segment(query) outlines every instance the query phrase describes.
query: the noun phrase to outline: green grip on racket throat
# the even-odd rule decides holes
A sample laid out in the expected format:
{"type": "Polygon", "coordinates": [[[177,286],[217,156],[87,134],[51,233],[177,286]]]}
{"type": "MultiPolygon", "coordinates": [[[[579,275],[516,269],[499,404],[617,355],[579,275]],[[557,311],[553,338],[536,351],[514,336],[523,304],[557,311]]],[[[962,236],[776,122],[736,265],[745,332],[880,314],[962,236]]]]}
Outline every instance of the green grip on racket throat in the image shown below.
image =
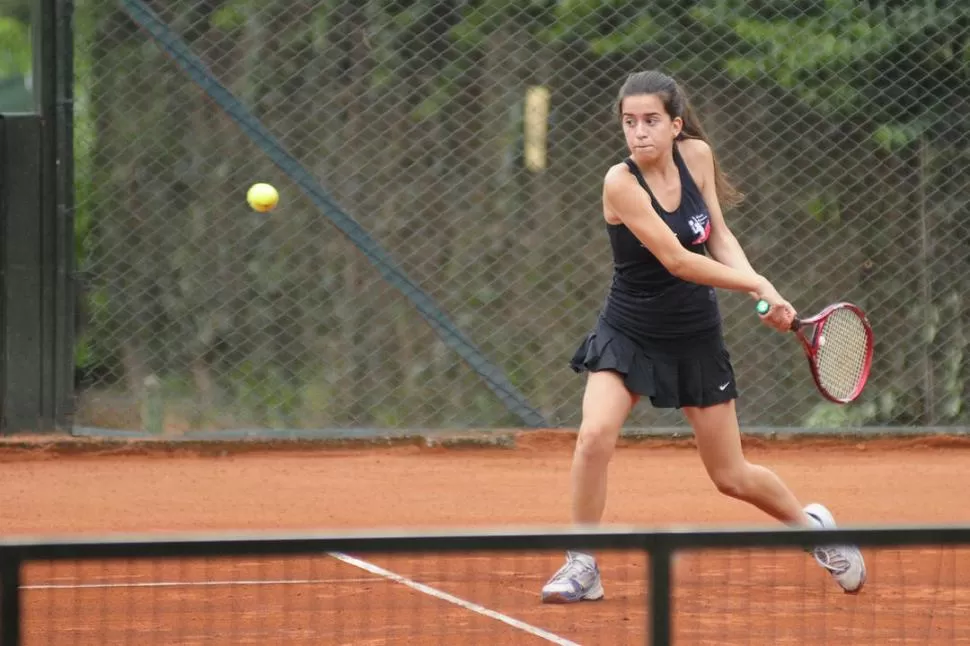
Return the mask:
{"type": "MultiPolygon", "coordinates": [[[[760,299],[756,304],[756,310],[759,315],[764,315],[768,313],[770,309],[770,305],[764,299],[760,299]]],[[[800,319],[796,316],[792,320],[790,326],[790,330],[795,331],[800,327],[800,319]]]]}

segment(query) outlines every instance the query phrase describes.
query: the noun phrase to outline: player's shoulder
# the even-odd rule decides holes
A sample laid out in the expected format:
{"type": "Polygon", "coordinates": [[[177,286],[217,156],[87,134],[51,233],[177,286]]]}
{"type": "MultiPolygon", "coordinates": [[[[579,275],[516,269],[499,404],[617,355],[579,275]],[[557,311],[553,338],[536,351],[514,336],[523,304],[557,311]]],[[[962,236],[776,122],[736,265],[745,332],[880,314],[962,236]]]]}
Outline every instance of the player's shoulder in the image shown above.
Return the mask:
{"type": "Polygon", "coordinates": [[[715,172],[714,155],[712,148],[705,140],[694,138],[686,138],[678,142],[678,148],[691,175],[699,187],[703,189],[714,181],[715,172]]]}
{"type": "Polygon", "coordinates": [[[699,165],[704,165],[713,164],[713,159],[714,155],[711,146],[704,140],[697,138],[685,138],[677,142],[677,146],[684,158],[689,164],[693,162],[699,165]]]}
{"type": "Polygon", "coordinates": [[[606,172],[603,183],[605,192],[611,192],[619,190],[627,190],[635,180],[629,168],[625,162],[621,162],[611,166],[606,172]]]}

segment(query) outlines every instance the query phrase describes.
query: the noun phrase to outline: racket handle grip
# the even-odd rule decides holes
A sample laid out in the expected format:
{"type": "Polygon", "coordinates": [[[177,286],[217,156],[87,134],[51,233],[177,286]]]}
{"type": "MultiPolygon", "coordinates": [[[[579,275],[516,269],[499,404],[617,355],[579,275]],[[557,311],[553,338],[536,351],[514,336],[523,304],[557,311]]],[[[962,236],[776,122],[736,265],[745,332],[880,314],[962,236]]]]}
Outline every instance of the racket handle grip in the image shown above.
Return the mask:
{"type": "MultiPolygon", "coordinates": [[[[770,309],[770,305],[764,299],[759,299],[756,304],[756,312],[760,315],[767,314],[770,309]]],[[[797,330],[801,325],[801,321],[796,315],[792,320],[790,328],[793,331],[797,330]]]]}

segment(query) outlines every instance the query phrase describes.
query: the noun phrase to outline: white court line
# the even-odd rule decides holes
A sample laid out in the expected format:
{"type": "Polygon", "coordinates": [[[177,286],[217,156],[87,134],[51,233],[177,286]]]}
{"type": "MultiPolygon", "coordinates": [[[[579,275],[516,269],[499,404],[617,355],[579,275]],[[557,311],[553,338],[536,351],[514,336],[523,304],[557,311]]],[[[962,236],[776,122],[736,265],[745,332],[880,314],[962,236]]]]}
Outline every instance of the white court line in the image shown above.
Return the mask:
{"type": "Polygon", "coordinates": [[[438,599],[445,601],[490,618],[495,619],[532,635],[562,646],[579,646],[578,644],[534,626],[500,613],[423,584],[414,581],[373,564],[338,552],[330,552],[329,555],[338,560],[401,584],[438,599]]]}
{"type": "Polygon", "coordinates": [[[351,579],[345,578],[313,579],[251,580],[199,581],[162,581],[106,583],[72,584],[41,584],[24,585],[19,588],[25,590],[57,590],[90,589],[143,588],[200,587],[235,586],[304,585],[348,583],[372,583],[382,581],[381,577],[360,577],[351,579]]]}
{"type": "Polygon", "coordinates": [[[21,590],[64,590],[97,589],[155,588],[289,585],[314,585],[348,583],[374,583],[385,579],[401,584],[428,595],[490,618],[495,619],[532,635],[562,646],[579,646],[578,644],[544,630],[485,607],[465,600],[427,585],[419,583],[370,563],[341,553],[331,552],[330,556],[342,562],[359,568],[378,576],[372,577],[310,579],[191,581],[165,581],[98,583],[29,584],[21,586],[21,590]]]}

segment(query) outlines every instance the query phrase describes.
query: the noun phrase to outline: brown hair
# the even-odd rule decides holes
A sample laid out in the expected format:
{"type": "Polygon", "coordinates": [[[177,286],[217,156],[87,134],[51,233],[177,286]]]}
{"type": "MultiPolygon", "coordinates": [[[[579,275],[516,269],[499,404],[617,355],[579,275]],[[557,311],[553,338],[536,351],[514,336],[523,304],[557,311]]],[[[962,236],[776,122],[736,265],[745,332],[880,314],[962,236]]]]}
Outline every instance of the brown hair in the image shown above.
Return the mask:
{"type": "MultiPolygon", "coordinates": [[[[696,114],[693,110],[683,89],[673,78],[659,71],[643,71],[630,74],[620,89],[616,105],[617,113],[622,115],[622,103],[624,98],[637,95],[656,95],[662,100],[665,110],[671,118],[680,117],[684,123],[678,139],[692,138],[702,140],[711,146],[709,138],[696,114]]],[[[736,206],[742,201],[743,195],[734,187],[720,167],[715,153],[714,158],[715,184],[719,202],[726,207],[736,206]]]]}

